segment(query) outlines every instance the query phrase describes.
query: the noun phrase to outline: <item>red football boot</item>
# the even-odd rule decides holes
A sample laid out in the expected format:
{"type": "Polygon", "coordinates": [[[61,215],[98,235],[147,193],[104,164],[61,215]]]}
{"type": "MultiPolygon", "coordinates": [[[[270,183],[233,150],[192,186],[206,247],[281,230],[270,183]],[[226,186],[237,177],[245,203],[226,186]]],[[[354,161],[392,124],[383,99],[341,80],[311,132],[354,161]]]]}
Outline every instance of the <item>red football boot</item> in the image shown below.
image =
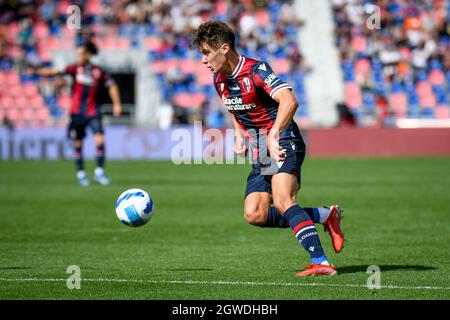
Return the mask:
{"type": "Polygon", "coordinates": [[[330,208],[330,214],[328,218],[323,223],[325,231],[329,232],[331,237],[332,237],[332,241],[333,247],[336,253],[338,253],[342,250],[344,242],[344,234],[341,230],[340,226],[340,222],[342,215],[343,210],[337,205],[332,205],[330,208]]]}
{"type": "Polygon", "coordinates": [[[311,265],[307,267],[304,271],[297,272],[296,275],[297,276],[319,275],[325,275],[332,276],[337,274],[337,272],[335,268],[331,266],[322,264],[311,264],[311,265]]]}

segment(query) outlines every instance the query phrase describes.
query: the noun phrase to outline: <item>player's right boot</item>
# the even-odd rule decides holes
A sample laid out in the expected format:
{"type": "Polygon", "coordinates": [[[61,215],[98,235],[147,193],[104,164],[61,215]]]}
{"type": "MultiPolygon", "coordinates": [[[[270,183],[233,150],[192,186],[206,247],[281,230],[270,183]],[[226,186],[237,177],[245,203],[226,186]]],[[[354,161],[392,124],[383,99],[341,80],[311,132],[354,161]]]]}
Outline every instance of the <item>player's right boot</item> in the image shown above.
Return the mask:
{"type": "Polygon", "coordinates": [[[344,239],[344,234],[341,230],[340,226],[340,222],[342,217],[343,210],[337,205],[332,205],[330,208],[330,213],[328,218],[323,223],[325,231],[330,233],[332,240],[333,247],[336,253],[338,253],[342,250],[345,238],[344,239]]]}
{"type": "Polygon", "coordinates": [[[85,171],[82,170],[77,172],[77,177],[78,181],[81,186],[89,186],[90,184],[89,180],[85,171]]]}
{"type": "Polygon", "coordinates": [[[103,168],[96,168],[95,170],[94,179],[100,184],[104,186],[109,185],[111,184],[111,180],[108,178],[103,168]]]}
{"type": "Polygon", "coordinates": [[[312,264],[303,271],[298,272],[297,271],[296,276],[308,276],[321,275],[325,275],[332,276],[337,274],[337,273],[336,269],[332,266],[323,264],[312,264]]]}

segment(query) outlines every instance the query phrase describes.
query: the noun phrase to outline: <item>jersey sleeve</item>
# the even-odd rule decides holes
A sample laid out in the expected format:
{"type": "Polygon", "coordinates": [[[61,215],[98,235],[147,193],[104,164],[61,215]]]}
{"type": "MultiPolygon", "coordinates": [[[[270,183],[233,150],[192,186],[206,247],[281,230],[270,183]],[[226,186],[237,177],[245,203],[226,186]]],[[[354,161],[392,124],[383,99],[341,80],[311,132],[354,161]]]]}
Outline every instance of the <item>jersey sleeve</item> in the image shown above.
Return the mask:
{"type": "Polygon", "coordinates": [[[76,67],[78,66],[74,65],[68,65],[62,72],[62,74],[65,74],[73,76],[76,74],[76,67]]]}
{"type": "Polygon", "coordinates": [[[280,79],[271,68],[268,63],[264,62],[258,62],[254,67],[254,71],[252,75],[254,83],[258,87],[262,89],[268,94],[269,94],[271,98],[274,98],[277,93],[285,89],[293,89],[290,85],[280,79]]]}
{"type": "Polygon", "coordinates": [[[102,72],[101,81],[104,86],[108,88],[109,87],[115,83],[114,79],[111,78],[111,77],[106,71],[102,70],[102,72]]]}

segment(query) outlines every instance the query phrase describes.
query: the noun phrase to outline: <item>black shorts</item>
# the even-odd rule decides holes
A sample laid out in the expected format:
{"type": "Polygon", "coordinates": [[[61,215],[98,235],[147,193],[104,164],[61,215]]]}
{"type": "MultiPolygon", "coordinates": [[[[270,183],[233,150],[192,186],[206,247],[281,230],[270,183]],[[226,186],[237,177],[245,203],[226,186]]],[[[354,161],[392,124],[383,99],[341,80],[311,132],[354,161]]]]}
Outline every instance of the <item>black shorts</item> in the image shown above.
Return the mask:
{"type": "Polygon", "coordinates": [[[286,150],[286,157],[283,163],[278,163],[269,157],[267,161],[258,161],[252,165],[252,170],[247,179],[247,184],[245,194],[246,198],[251,192],[265,192],[272,193],[271,179],[274,174],[283,172],[296,175],[299,187],[300,189],[300,181],[301,167],[305,157],[305,145],[303,141],[286,139],[279,141],[281,147],[286,150]]]}
{"type": "Polygon", "coordinates": [[[89,127],[94,134],[99,133],[104,133],[101,115],[97,115],[92,117],[88,117],[80,115],[72,115],[68,128],[68,137],[73,140],[79,140],[83,139],[86,135],[86,128],[89,127]]]}

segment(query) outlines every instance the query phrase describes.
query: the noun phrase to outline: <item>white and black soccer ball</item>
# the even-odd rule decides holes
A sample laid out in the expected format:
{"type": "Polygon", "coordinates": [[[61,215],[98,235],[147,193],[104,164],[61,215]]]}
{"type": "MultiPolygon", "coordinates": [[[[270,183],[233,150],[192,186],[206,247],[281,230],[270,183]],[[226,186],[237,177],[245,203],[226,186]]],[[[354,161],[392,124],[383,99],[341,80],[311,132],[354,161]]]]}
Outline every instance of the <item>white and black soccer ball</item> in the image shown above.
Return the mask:
{"type": "Polygon", "coordinates": [[[122,223],[131,227],[136,227],[141,226],[145,224],[151,219],[153,212],[153,201],[147,192],[141,189],[135,188],[127,190],[120,195],[117,201],[115,210],[118,218],[122,223]]]}

